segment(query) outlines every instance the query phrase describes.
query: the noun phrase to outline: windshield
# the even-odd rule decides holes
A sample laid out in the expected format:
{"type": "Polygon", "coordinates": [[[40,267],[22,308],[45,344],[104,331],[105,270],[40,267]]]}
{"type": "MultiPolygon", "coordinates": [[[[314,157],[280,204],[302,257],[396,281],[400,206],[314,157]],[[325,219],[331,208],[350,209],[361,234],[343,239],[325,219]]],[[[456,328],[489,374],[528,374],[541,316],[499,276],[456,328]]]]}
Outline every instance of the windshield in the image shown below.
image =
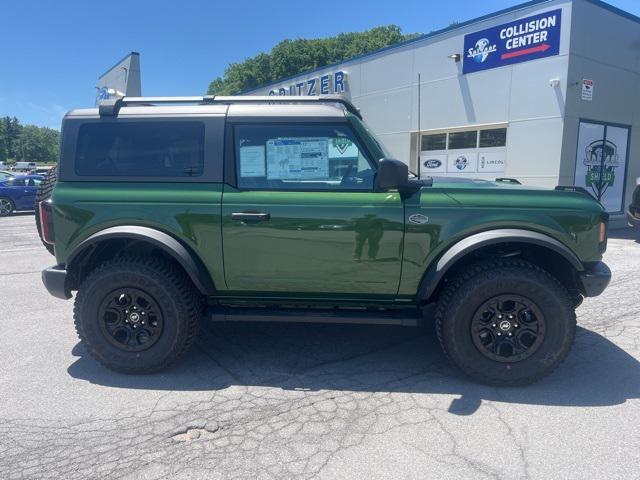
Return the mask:
{"type": "Polygon", "coordinates": [[[372,130],[367,126],[365,122],[354,115],[350,113],[347,113],[348,118],[358,133],[368,145],[369,149],[375,150],[375,154],[381,158],[392,158],[392,156],[380,141],[376,137],[372,130]]]}
{"type": "MultiPolygon", "coordinates": [[[[364,121],[360,119],[356,116],[350,113],[347,113],[348,118],[354,127],[358,132],[359,136],[363,138],[367,144],[367,146],[380,158],[396,158],[386,148],[383,143],[379,141],[373,132],[364,121]]],[[[417,174],[410,170],[409,171],[410,176],[417,177],[417,174]]]]}

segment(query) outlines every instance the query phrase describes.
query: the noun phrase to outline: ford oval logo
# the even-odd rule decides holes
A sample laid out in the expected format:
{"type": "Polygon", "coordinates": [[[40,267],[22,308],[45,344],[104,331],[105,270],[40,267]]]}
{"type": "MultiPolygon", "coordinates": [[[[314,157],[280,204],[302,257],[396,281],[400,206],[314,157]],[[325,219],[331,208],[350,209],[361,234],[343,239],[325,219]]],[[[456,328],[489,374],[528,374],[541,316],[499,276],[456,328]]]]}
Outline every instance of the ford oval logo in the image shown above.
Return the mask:
{"type": "Polygon", "coordinates": [[[440,160],[434,159],[430,159],[425,161],[424,161],[423,165],[425,166],[423,167],[434,169],[439,167],[443,164],[442,163],[440,160]]]}
{"type": "Polygon", "coordinates": [[[414,214],[410,215],[408,219],[410,223],[421,225],[429,222],[429,217],[419,213],[414,214]]]}

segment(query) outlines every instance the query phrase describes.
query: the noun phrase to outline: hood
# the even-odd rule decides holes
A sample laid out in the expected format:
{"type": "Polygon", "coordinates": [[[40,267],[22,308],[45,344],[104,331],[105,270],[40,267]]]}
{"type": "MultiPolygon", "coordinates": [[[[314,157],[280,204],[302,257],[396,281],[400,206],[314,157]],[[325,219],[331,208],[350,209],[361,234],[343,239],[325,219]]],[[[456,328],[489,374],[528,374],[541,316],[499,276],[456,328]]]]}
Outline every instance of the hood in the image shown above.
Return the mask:
{"type": "Polygon", "coordinates": [[[569,187],[562,189],[555,189],[540,187],[525,186],[508,179],[493,181],[469,178],[443,177],[433,177],[433,184],[432,189],[445,193],[460,205],[474,207],[530,208],[559,208],[573,210],[585,210],[601,212],[604,210],[600,203],[586,191],[576,190],[569,187]]]}

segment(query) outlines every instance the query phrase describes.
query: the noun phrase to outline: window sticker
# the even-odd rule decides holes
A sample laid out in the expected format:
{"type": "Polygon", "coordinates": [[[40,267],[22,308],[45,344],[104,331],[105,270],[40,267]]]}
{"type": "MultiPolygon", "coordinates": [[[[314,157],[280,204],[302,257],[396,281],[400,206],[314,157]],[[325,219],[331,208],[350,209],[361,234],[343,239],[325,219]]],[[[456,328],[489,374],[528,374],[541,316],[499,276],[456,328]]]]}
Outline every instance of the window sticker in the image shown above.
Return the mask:
{"type": "Polygon", "coordinates": [[[345,158],[358,158],[359,150],[356,144],[348,138],[344,137],[336,137],[330,139],[328,152],[330,159],[345,158]]]}
{"type": "Polygon", "coordinates": [[[328,138],[279,138],[266,141],[267,179],[278,179],[282,180],[295,179],[303,180],[324,178],[328,178],[328,138]]]}
{"type": "Polygon", "coordinates": [[[244,146],[240,147],[240,176],[245,178],[250,177],[265,177],[265,147],[262,145],[258,146],[244,146]]]}

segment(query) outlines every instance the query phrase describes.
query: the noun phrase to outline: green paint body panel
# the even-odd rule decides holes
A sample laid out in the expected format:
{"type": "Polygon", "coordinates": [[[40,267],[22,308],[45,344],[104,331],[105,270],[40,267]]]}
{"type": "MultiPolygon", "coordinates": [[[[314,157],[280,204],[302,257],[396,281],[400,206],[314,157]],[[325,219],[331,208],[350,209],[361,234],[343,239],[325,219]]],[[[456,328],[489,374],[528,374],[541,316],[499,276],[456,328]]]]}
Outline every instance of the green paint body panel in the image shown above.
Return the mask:
{"type": "Polygon", "coordinates": [[[404,230],[404,206],[399,194],[395,192],[298,192],[240,191],[225,185],[222,210],[225,277],[228,289],[240,295],[244,292],[317,295],[355,295],[362,298],[393,299],[397,293],[400,281],[404,230]],[[233,212],[270,213],[270,220],[253,224],[230,219],[233,212]]]}
{"type": "Polygon", "coordinates": [[[425,271],[440,255],[457,242],[473,234],[493,229],[512,228],[528,230],[545,234],[563,243],[584,263],[599,261],[603,257],[598,249],[600,224],[604,210],[598,203],[579,193],[549,190],[484,182],[476,185],[437,183],[433,188],[424,188],[405,201],[406,227],[402,279],[398,295],[413,297],[425,271]],[[408,221],[409,215],[420,213],[429,217],[429,223],[422,225],[413,225],[408,221]]]}
{"type": "MultiPolygon", "coordinates": [[[[434,184],[407,195],[392,191],[348,192],[241,191],[228,184],[190,181],[88,181],[57,182],[52,197],[56,257],[59,265],[66,265],[70,255],[81,242],[105,228],[127,225],[150,227],[166,233],[183,243],[204,265],[216,289],[216,300],[225,304],[381,305],[402,306],[416,303],[419,286],[424,274],[449,248],[468,236],[489,230],[517,228],[546,234],[568,247],[584,265],[601,260],[599,244],[599,226],[606,215],[601,205],[589,197],[576,192],[539,189],[497,182],[437,180],[434,184]],[[267,213],[269,220],[253,223],[232,219],[232,213],[267,213]],[[418,225],[409,219],[419,213],[425,222],[418,225]]],[[[347,121],[375,160],[385,156],[383,149],[362,123],[354,115],[346,114],[347,121]]],[[[223,150],[221,137],[220,148],[211,150],[207,161],[222,166],[222,157],[229,161],[233,154],[223,150]]],[[[61,164],[75,160],[64,157],[61,164]]]]}
{"type": "Polygon", "coordinates": [[[117,182],[58,182],[53,195],[57,261],[62,265],[77,245],[92,234],[109,227],[123,225],[147,226],[170,234],[188,246],[204,263],[223,303],[281,303],[285,299],[295,303],[324,304],[405,304],[414,302],[420,282],[427,268],[444,252],[458,241],[474,233],[501,228],[520,228],[547,234],[570,248],[583,263],[601,260],[598,248],[598,227],[603,211],[599,204],[581,194],[490,183],[468,184],[440,183],[424,188],[403,200],[398,192],[297,192],[241,191],[224,184],[117,182]],[[233,212],[263,212],[271,214],[269,222],[245,223],[230,219],[233,212]],[[428,224],[411,224],[408,218],[416,212],[428,216],[428,224]]]}
{"type": "Polygon", "coordinates": [[[224,284],[221,230],[221,212],[222,184],[188,183],[102,182],[57,182],[52,198],[54,207],[54,225],[56,237],[56,258],[59,263],[65,264],[69,255],[78,244],[93,234],[108,227],[127,225],[147,226],[168,233],[183,242],[202,260],[216,286],[224,284]]]}

